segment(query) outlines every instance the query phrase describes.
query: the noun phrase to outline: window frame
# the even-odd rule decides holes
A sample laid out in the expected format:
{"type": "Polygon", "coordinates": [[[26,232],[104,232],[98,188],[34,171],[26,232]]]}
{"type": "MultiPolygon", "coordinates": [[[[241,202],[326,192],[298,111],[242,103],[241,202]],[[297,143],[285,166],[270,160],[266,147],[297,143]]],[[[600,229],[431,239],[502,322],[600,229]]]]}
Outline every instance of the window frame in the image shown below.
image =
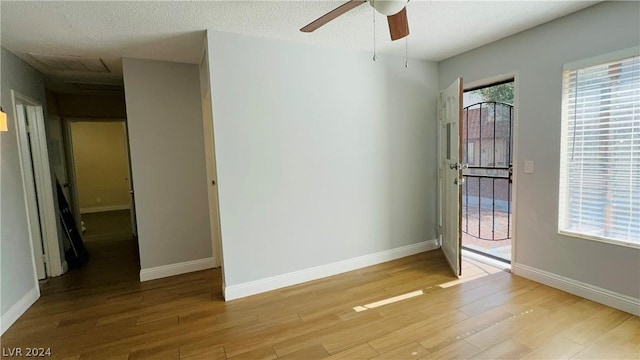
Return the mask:
{"type": "Polygon", "coordinates": [[[569,145],[565,143],[567,114],[566,116],[567,106],[564,91],[564,77],[566,72],[604,64],[610,62],[627,58],[640,56],[640,46],[632,47],[569,63],[564,64],[561,73],[561,89],[562,93],[561,106],[561,128],[560,137],[559,170],[558,182],[559,186],[557,224],[558,234],[570,237],[610,244],[636,249],[640,249],[640,242],[632,242],[585,234],[579,232],[567,230],[561,228],[561,216],[567,205],[560,192],[566,186],[562,181],[567,179],[561,175],[567,171],[563,168],[563,163],[564,147],[569,145]]]}

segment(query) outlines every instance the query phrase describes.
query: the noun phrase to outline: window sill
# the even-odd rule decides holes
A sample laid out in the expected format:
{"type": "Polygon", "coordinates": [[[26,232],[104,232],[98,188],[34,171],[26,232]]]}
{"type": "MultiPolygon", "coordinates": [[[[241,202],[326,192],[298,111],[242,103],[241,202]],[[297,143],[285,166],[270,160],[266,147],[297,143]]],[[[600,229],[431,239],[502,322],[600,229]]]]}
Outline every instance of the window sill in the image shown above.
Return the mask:
{"type": "Polygon", "coordinates": [[[631,248],[640,249],[640,243],[636,243],[618,240],[609,239],[596,236],[592,236],[579,233],[572,232],[564,230],[560,230],[557,232],[561,235],[593,241],[610,244],[631,248]]]}

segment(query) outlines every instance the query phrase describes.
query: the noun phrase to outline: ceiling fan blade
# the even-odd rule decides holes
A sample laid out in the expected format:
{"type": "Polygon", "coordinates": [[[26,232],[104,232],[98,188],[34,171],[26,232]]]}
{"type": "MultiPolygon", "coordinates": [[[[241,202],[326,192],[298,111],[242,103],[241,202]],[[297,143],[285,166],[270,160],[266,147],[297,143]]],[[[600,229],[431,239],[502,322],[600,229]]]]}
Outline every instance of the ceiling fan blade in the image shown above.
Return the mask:
{"type": "Polygon", "coordinates": [[[402,9],[402,10],[395,14],[387,17],[391,39],[391,41],[401,39],[409,35],[409,29],[406,10],[406,7],[402,9]]]}
{"type": "Polygon", "coordinates": [[[352,0],[335,9],[322,16],[300,29],[301,32],[312,32],[343,14],[347,12],[360,5],[364,4],[367,0],[352,0]]]}

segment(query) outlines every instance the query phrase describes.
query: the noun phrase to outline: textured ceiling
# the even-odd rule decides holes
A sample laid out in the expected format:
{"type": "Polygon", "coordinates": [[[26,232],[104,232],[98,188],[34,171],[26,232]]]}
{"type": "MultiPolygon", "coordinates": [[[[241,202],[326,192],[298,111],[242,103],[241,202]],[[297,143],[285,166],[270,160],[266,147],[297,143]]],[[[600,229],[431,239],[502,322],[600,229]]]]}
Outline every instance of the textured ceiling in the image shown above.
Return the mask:
{"type": "MultiPolygon", "coordinates": [[[[1,45],[49,75],[49,80],[112,83],[122,81],[121,57],[135,57],[180,62],[198,63],[205,29],[240,33],[329,47],[350,48],[373,51],[373,37],[372,8],[366,4],[356,8],[313,33],[301,33],[298,29],[346,1],[174,1],[170,2],[152,1],[129,2],[113,1],[99,2],[93,1],[12,2],[3,0],[0,4],[1,45]],[[27,54],[97,57],[102,59],[112,73],[106,74],[46,71],[27,54]]],[[[409,57],[438,61],[546,22],[592,5],[599,1],[427,1],[411,0],[407,7],[411,34],[408,38],[409,57]]],[[[385,18],[378,14],[376,30],[378,52],[405,56],[404,40],[390,42],[385,18]]]]}

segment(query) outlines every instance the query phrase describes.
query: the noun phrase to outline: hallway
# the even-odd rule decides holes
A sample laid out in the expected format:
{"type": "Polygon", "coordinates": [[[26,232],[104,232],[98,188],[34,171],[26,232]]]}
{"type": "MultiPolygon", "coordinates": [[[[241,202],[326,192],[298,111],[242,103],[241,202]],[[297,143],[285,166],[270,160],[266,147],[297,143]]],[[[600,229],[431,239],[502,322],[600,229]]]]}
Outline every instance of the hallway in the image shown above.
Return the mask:
{"type": "Polygon", "coordinates": [[[140,267],[137,239],[132,235],[131,221],[129,210],[121,210],[81,214],[85,224],[86,230],[82,235],[83,242],[89,254],[89,260],[80,268],[71,270],[59,277],[49,278],[40,281],[40,288],[42,296],[55,294],[56,298],[67,299],[72,299],[80,297],[104,287],[119,283],[138,282],[140,267]]]}

